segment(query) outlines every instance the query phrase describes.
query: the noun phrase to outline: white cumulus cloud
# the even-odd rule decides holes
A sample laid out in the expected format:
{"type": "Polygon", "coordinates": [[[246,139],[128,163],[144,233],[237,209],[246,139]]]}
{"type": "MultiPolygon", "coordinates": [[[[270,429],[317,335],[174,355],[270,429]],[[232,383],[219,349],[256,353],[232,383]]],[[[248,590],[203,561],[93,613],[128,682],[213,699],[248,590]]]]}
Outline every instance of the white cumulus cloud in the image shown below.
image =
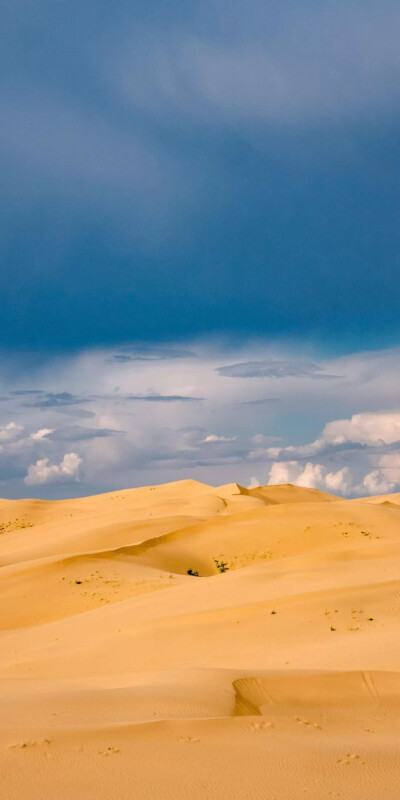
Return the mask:
{"type": "Polygon", "coordinates": [[[322,440],[334,444],[340,444],[348,442],[374,446],[385,444],[391,444],[400,441],[400,412],[381,412],[379,413],[362,413],[353,415],[350,419],[346,419],[334,421],[327,423],[323,431],[322,440]]]}
{"type": "MultiPolygon", "coordinates": [[[[304,445],[279,448],[275,447],[267,448],[264,452],[265,456],[275,459],[284,457],[295,458],[306,458],[336,449],[344,449],[350,445],[358,445],[366,447],[375,447],[393,444],[400,442],[400,411],[380,412],[354,414],[351,418],[331,421],[326,424],[320,436],[314,441],[304,445]]],[[[259,458],[261,454],[260,449],[250,453],[250,457],[259,458]]]]}
{"type": "Polygon", "coordinates": [[[308,462],[306,464],[296,461],[274,462],[271,466],[268,479],[268,485],[288,483],[309,488],[316,488],[332,493],[346,496],[353,495],[361,496],[366,494],[371,495],[385,494],[394,491],[400,484],[400,453],[393,453],[382,456],[378,461],[379,467],[369,472],[357,481],[349,467],[345,466],[334,472],[329,472],[324,464],[308,462]]]}
{"type": "Polygon", "coordinates": [[[26,485],[40,485],[57,482],[67,483],[68,482],[79,481],[80,477],[80,468],[83,460],[77,454],[73,453],[67,453],[59,464],[50,464],[49,458],[38,459],[36,463],[30,466],[24,481],[26,485]]]}
{"type": "Polygon", "coordinates": [[[24,427],[15,423],[16,422],[11,422],[4,426],[0,426],[0,443],[9,443],[17,440],[22,434],[24,427]]]}
{"type": "Polygon", "coordinates": [[[379,457],[377,461],[378,468],[372,471],[364,477],[363,483],[368,494],[383,494],[388,493],[396,489],[400,484],[400,452],[393,452],[387,453],[379,457]]]}
{"type": "Polygon", "coordinates": [[[31,438],[36,441],[39,441],[43,439],[54,432],[54,429],[47,428],[43,428],[31,434],[31,438]]]}
{"type": "Polygon", "coordinates": [[[352,492],[354,488],[353,483],[353,477],[349,468],[345,467],[335,472],[328,472],[325,466],[321,464],[309,462],[304,465],[300,462],[296,461],[288,462],[276,462],[272,464],[269,475],[268,485],[273,485],[285,483],[290,483],[308,488],[317,488],[328,491],[332,493],[348,494],[352,492]]]}

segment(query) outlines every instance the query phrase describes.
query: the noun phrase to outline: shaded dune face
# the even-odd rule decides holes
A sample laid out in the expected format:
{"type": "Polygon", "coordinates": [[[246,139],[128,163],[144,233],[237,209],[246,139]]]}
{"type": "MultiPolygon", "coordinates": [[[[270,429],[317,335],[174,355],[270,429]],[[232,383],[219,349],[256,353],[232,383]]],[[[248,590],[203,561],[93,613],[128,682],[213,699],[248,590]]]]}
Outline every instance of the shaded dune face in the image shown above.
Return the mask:
{"type": "Polygon", "coordinates": [[[2,794],[8,800],[54,800],[68,800],[148,798],[290,798],[397,799],[400,720],[400,494],[348,501],[314,490],[288,485],[248,489],[234,483],[216,488],[187,480],[165,485],[128,490],[68,501],[0,500],[0,750],[2,794]]]}
{"type": "Polygon", "coordinates": [[[400,674],[380,671],[361,671],[347,672],[335,672],[255,677],[248,677],[234,681],[233,685],[236,695],[235,714],[245,714],[276,715],[298,711],[306,711],[318,716],[324,714],[352,716],[358,710],[364,711],[368,710],[372,713],[398,714],[400,710],[400,674]]]}

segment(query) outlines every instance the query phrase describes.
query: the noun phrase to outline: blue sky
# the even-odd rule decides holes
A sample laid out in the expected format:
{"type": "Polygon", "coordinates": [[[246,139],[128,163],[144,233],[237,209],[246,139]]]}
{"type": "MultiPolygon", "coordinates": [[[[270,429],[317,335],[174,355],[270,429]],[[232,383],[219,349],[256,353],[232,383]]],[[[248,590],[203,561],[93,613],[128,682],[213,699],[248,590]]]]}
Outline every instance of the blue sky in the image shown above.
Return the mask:
{"type": "MultiPolygon", "coordinates": [[[[180,469],[199,470],[204,479],[247,478],[251,436],[281,436],[280,461],[288,458],[282,448],[314,441],[327,423],[359,413],[396,413],[396,387],[361,402],[354,378],[345,408],[335,384],[344,377],[323,380],[304,374],[305,365],[368,353],[396,353],[400,334],[399,239],[398,215],[400,96],[399,5],[394,2],[269,1],[229,2],[102,2],[3,0],[0,9],[1,126],[0,243],[1,353],[0,387],[6,400],[0,403],[0,425],[21,424],[29,439],[38,412],[46,429],[58,430],[51,415],[80,408],[92,430],[122,428],[113,410],[114,427],[100,424],[102,398],[88,401],[87,375],[81,375],[82,403],[63,403],[68,394],[80,399],[77,370],[89,357],[98,382],[111,380],[112,367],[132,376],[125,392],[159,395],[163,364],[172,376],[168,388],[178,399],[146,401],[155,425],[176,432],[171,416],[173,404],[184,405],[188,428],[205,427],[200,436],[245,437],[231,466],[198,466],[208,460],[202,450],[181,468],[170,433],[170,468],[148,470],[147,479],[175,479],[180,469]],[[245,433],[236,413],[226,411],[228,432],[214,431],[219,418],[213,399],[205,418],[198,407],[208,403],[208,386],[198,382],[200,362],[211,385],[231,385],[233,406],[244,379],[248,390],[241,412],[254,420],[245,433]],[[285,394],[289,384],[294,401],[267,413],[261,399],[280,383],[285,394]],[[13,391],[41,389],[44,380],[49,403],[25,405],[13,391]],[[242,377],[214,370],[254,361],[268,365],[242,377]],[[321,409],[317,385],[330,385],[333,401],[321,409]],[[308,380],[307,406],[297,415],[295,398],[308,380]],[[145,388],[139,375],[149,352],[153,371],[145,388]],[[194,376],[181,387],[180,372],[191,362],[194,376]],[[64,380],[48,378],[55,364],[64,364],[64,380]],[[122,359],[132,346],[143,361],[122,359]],[[179,399],[182,394],[206,398],[189,402],[179,399]],[[195,359],[170,353],[195,352],[195,359]]],[[[123,484],[145,482],[132,452],[132,432],[82,439],[82,431],[35,438],[33,457],[57,466],[72,451],[80,460],[75,475],[54,471],[43,484],[25,483],[29,463],[1,452],[4,494],[84,492],[106,488],[113,482],[108,467],[100,477],[87,466],[93,441],[120,454],[123,484]],[[129,440],[123,458],[115,443],[129,440]],[[62,453],[68,435],[71,446],[62,453]]],[[[359,464],[353,467],[352,491],[367,472],[359,464]]],[[[275,457],[266,452],[261,478],[268,476],[275,457]]],[[[136,425],[145,427],[141,400],[135,402],[136,425]]],[[[233,443],[203,442],[234,451],[233,443]]],[[[293,465],[291,475],[295,481],[303,472],[293,465]]],[[[379,358],[362,355],[378,368],[379,358]]]]}

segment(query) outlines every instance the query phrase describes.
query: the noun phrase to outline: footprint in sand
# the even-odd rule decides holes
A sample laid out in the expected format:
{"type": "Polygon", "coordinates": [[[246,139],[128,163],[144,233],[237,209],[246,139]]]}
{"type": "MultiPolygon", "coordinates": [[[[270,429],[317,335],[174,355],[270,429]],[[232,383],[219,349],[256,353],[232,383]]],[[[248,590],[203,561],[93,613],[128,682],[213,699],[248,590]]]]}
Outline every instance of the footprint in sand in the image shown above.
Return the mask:
{"type": "Polygon", "coordinates": [[[28,741],[11,745],[8,746],[8,749],[29,749],[37,746],[44,745],[49,745],[52,741],[48,739],[43,739],[45,740],[37,741],[28,741]]]}
{"type": "Polygon", "coordinates": [[[255,732],[261,732],[261,733],[265,732],[273,727],[272,722],[268,721],[265,721],[261,722],[253,723],[251,727],[251,730],[255,732]]]}
{"type": "Polygon", "coordinates": [[[114,754],[119,754],[121,751],[117,748],[112,747],[108,747],[105,751],[100,751],[99,750],[98,755],[107,756],[114,754]]]}
{"type": "Polygon", "coordinates": [[[199,743],[200,741],[200,739],[191,737],[180,737],[178,741],[181,743],[191,743],[189,744],[195,743],[199,743]]]}
{"type": "Polygon", "coordinates": [[[349,764],[357,762],[361,764],[365,764],[365,761],[362,760],[360,755],[355,753],[347,753],[345,758],[339,759],[337,763],[342,764],[349,765],[349,764]]]}
{"type": "Polygon", "coordinates": [[[295,717],[295,720],[300,723],[305,725],[313,727],[317,729],[322,729],[322,726],[316,723],[299,717],[295,717]]]}

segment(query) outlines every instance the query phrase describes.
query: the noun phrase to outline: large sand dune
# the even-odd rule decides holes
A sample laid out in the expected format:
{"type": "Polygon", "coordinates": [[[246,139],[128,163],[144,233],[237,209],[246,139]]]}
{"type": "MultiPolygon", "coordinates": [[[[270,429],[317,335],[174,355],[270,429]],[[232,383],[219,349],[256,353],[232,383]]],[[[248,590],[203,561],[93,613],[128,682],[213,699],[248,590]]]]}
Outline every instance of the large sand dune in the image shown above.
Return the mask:
{"type": "Polygon", "coordinates": [[[1,797],[7,800],[134,800],[206,798],[285,800],[338,798],[342,800],[397,800],[399,796],[400,718],[400,494],[348,501],[317,491],[288,485],[247,490],[236,484],[215,488],[190,480],[68,501],[0,501],[0,731],[1,797]],[[222,574],[217,569],[221,561],[230,568],[222,574]]]}

